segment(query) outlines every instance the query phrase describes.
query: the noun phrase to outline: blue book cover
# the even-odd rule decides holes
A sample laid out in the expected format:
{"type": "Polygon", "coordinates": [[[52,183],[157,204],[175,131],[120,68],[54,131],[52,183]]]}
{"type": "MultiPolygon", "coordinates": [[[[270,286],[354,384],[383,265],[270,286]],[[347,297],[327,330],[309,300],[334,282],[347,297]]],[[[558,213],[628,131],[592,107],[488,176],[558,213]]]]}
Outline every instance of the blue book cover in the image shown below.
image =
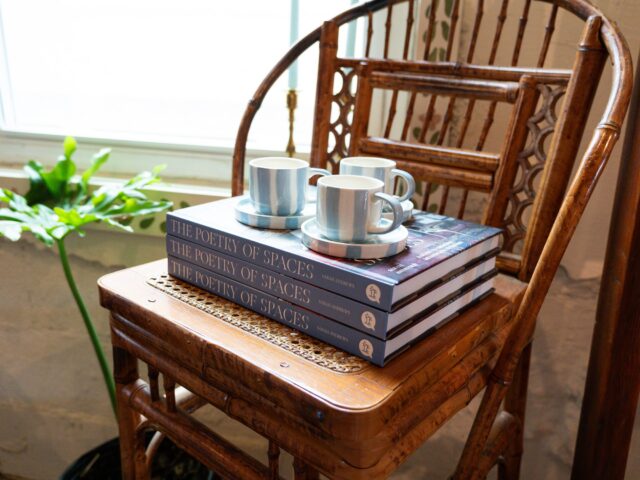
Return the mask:
{"type": "Polygon", "coordinates": [[[351,260],[326,256],[309,250],[301,243],[299,230],[269,230],[250,227],[235,221],[234,208],[239,196],[178,210],[167,214],[167,234],[187,240],[257,265],[370,305],[384,311],[390,311],[403,300],[476,259],[499,247],[499,229],[425,212],[417,212],[412,221],[405,224],[409,232],[406,250],[392,257],[374,260],[351,260]]]}
{"type": "Polygon", "coordinates": [[[383,340],[322,316],[224,276],[219,275],[180,259],[168,257],[168,271],[170,275],[238,304],[248,309],[293,328],[345,351],[365,359],[378,366],[384,366],[385,362],[456,316],[464,308],[478,301],[491,293],[493,289],[493,277],[470,285],[454,298],[450,299],[425,318],[421,319],[399,331],[393,337],[383,340]]]}
{"type": "Polygon", "coordinates": [[[462,288],[482,277],[492,273],[495,268],[495,256],[481,258],[413,298],[409,302],[390,313],[276,272],[171,235],[166,235],[166,244],[168,256],[179,258],[277,297],[379,338],[385,339],[396,330],[419,316],[425,316],[438,307],[439,302],[460,292],[462,288]]]}

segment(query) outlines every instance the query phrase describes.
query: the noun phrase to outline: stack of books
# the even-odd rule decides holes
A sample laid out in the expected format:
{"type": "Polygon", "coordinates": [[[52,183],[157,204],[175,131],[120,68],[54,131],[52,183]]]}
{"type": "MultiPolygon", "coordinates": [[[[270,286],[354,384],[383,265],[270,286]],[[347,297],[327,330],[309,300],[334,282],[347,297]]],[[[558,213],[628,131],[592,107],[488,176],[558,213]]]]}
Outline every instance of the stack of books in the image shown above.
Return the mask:
{"type": "Polygon", "coordinates": [[[404,225],[409,231],[406,250],[394,256],[377,260],[349,260],[325,256],[308,249],[300,242],[300,230],[262,230],[243,225],[234,219],[234,207],[237,197],[174,211],[167,215],[167,244],[169,274],[291,327],[380,366],[458,315],[463,310],[491,293],[496,272],[495,258],[499,250],[499,229],[424,212],[416,212],[412,220],[404,225]]]}

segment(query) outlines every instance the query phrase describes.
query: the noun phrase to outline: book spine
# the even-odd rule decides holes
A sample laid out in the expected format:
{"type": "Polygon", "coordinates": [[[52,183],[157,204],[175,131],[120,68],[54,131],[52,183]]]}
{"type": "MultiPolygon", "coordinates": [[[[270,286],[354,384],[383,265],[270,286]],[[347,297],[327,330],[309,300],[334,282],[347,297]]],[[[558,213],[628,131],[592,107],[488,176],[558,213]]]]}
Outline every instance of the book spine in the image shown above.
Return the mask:
{"type": "Polygon", "coordinates": [[[393,285],[337,268],[332,265],[294,255],[256,242],[223,232],[211,227],[206,227],[182,218],[176,217],[169,213],[167,217],[167,234],[184,239],[282,274],[353,299],[384,311],[391,311],[393,285]]]}
{"type": "Polygon", "coordinates": [[[385,342],[381,340],[316,314],[301,307],[295,306],[278,298],[226,277],[219,275],[180,259],[168,257],[168,273],[173,276],[233,302],[267,317],[371,362],[376,365],[383,366],[385,354],[385,342]]]}
{"type": "Polygon", "coordinates": [[[167,234],[166,245],[168,254],[227,277],[305,308],[356,329],[383,339],[387,338],[389,313],[371,307],[309,284],[283,275],[182,239],[167,234]]]}

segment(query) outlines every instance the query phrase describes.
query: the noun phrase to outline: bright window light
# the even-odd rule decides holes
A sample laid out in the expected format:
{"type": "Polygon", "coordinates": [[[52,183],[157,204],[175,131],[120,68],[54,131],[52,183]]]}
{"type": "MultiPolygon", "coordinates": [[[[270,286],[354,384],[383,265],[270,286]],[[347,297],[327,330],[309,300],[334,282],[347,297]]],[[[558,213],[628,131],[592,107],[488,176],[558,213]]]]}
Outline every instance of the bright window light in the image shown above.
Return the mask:
{"type": "MultiPolygon", "coordinates": [[[[289,47],[291,0],[250,0],[222,2],[207,0],[90,0],[0,0],[1,32],[0,94],[2,101],[2,129],[9,131],[204,146],[232,146],[243,111],[257,86],[289,47]]],[[[288,138],[286,101],[287,77],[286,72],[272,89],[256,118],[250,134],[250,147],[283,150],[288,138]]],[[[310,143],[317,64],[317,48],[302,57],[298,67],[299,98],[295,137],[300,150],[310,143]]],[[[351,0],[299,0],[301,37],[329,18],[351,6],[351,0]]],[[[347,39],[341,39],[341,48],[345,47],[347,39]]]]}

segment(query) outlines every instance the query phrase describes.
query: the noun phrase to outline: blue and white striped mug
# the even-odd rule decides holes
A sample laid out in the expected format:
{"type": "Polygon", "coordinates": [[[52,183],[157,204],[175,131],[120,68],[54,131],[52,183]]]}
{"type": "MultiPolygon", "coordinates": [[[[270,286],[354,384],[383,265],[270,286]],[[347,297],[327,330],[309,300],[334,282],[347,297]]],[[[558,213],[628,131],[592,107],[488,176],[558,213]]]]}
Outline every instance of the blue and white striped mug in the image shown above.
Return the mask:
{"type": "Polygon", "coordinates": [[[316,168],[310,168],[307,162],[298,159],[286,157],[264,157],[251,160],[249,164],[249,194],[254,208],[260,214],[276,216],[287,216],[299,214],[305,207],[307,200],[307,188],[309,179],[316,175],[332,175],[328,170],[316,168]]]}
{"type": "Polygon", "coordinates": [[[403,220],[403,211],[399,199],[383,192],[385,184],[380,180],[371,177],[350,175],[333,175],[320,178],[317,183],[317,203],[316,222],[321,233],[328,239],[348,243],[356,243],[364,241],[369,235],[387,233],[397,228],[403,220]],[[393,213],[393,221],[388,220],[381,217],[383,201],[389,205],[393,213]]]}
{"type": "Polygon", "coordinates": [[[340,174],[353,175],[361,175],[376,178],[384,182],[385,186],[385,193],[394,194],[395,179],[399,177],[404,183],[404,194],[399,197],[400,203],[413,197],[415,190],[415,182],[411,174],[405,171],[397,169],[395,161],[383,158],[375,157],[357,156],[343,158],[340,162],[340,174]]]}

